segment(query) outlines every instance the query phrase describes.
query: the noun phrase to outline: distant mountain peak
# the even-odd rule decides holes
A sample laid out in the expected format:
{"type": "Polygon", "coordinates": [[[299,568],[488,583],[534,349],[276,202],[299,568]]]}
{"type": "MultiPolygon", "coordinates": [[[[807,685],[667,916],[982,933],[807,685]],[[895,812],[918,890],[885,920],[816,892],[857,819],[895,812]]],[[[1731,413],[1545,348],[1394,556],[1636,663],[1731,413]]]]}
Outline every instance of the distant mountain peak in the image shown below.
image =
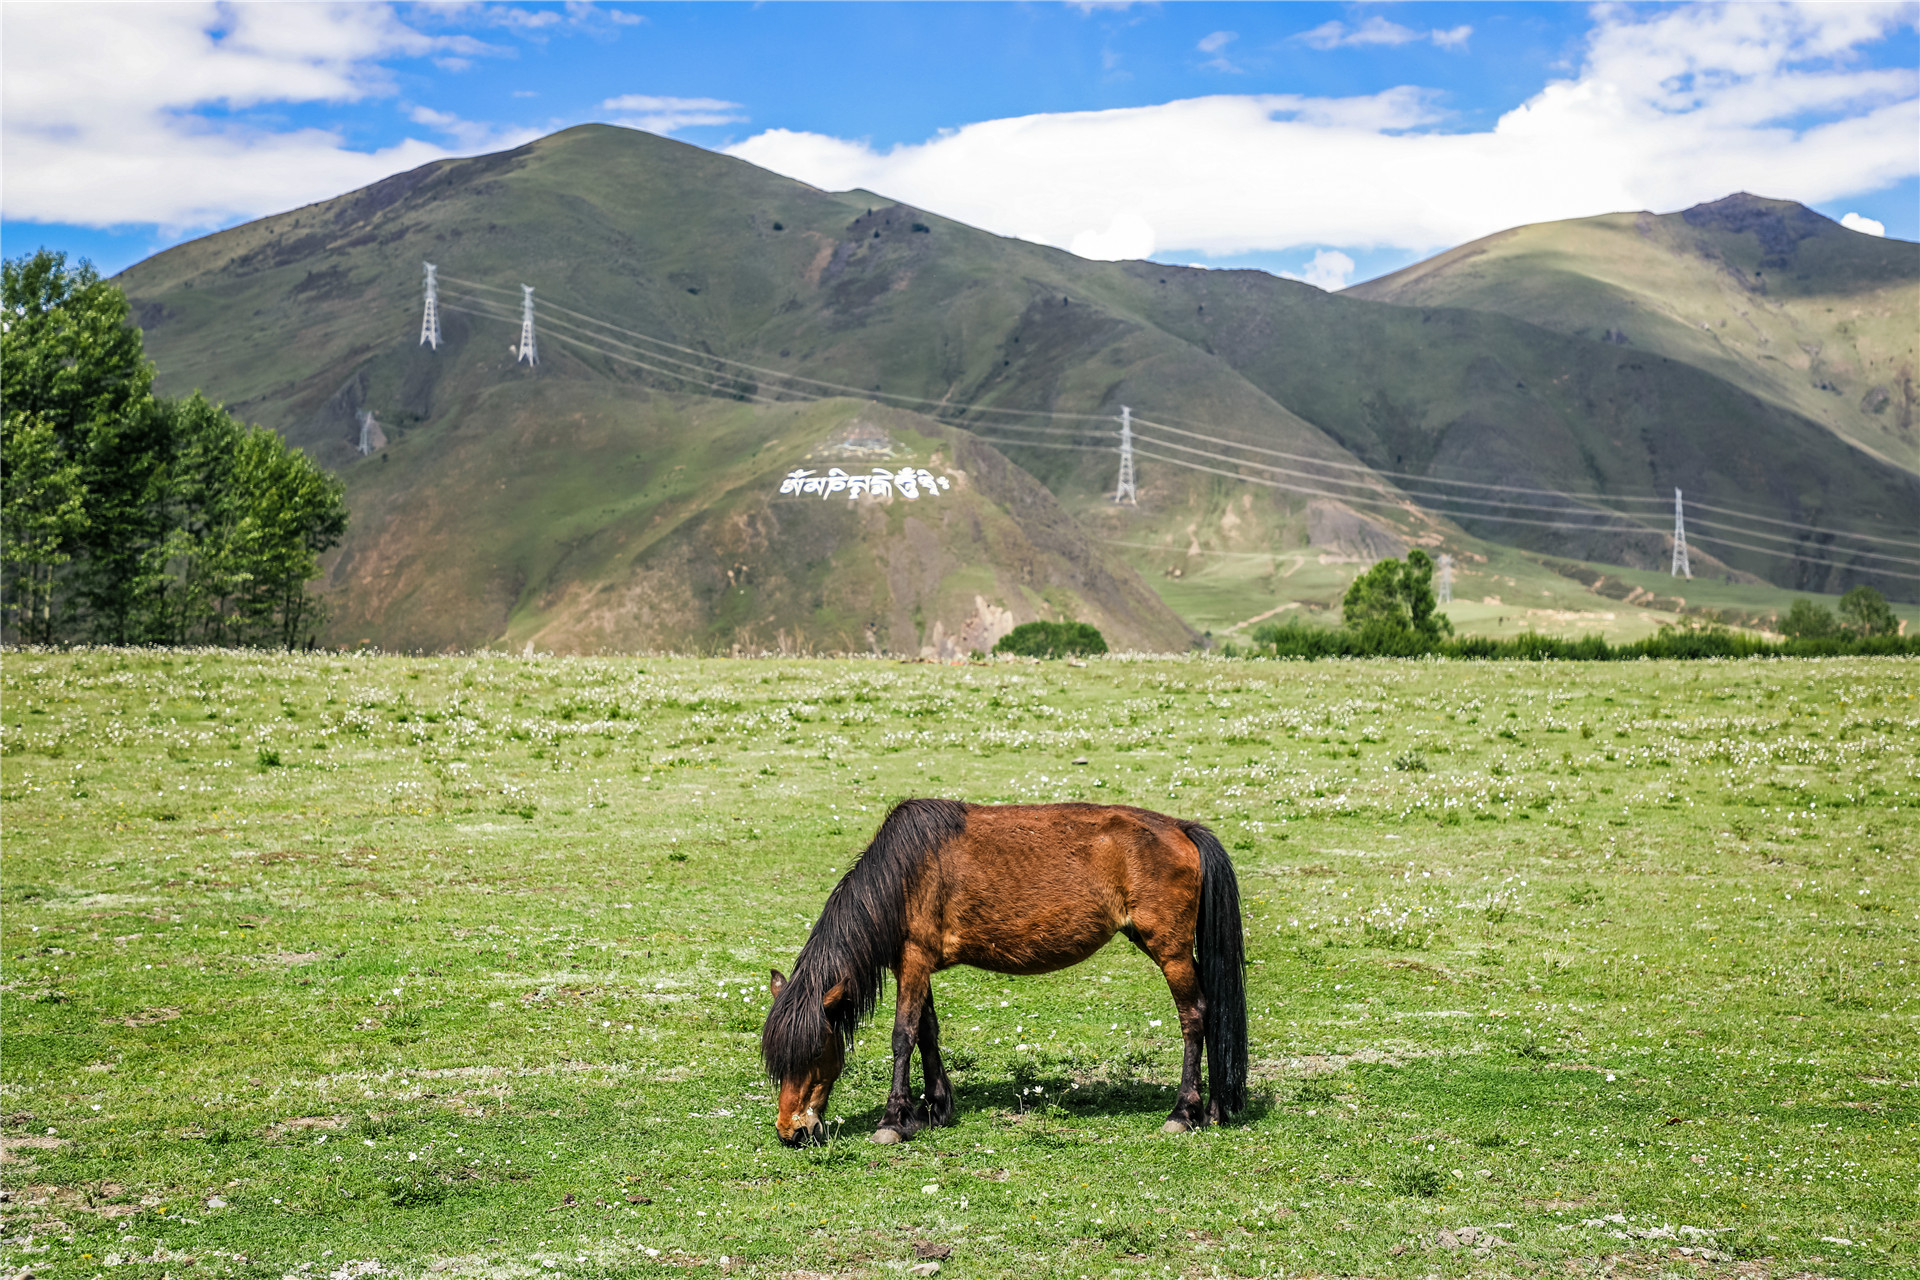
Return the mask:
{"type": "Polygon", "coordinates": [[[1797,202],[1763,197],[1744,192],[1738,192],[1718,200],[1695,205],[1680,214],[1686,223],[1696,228],[1737,234],[1752,232],[1757,235],[1763,252],[1769,255],[1788,256],[1799,242],[1838,228],[1838,224],[1797,202]]]}

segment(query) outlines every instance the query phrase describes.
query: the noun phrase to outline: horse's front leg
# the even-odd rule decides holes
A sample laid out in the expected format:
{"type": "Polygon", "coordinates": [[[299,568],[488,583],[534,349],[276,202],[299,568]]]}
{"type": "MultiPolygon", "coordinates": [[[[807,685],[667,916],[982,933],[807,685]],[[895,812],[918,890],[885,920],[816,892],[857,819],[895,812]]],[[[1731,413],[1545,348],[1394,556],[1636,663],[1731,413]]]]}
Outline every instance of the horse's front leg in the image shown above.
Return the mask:
{"type": "Polygon", "coordinates": [[[939,1127],[952,1126],[954,1105],[951,1081],[944,1067],[939,1044],[939,1026],[930,987],[921,1012],[918,1030],[918,1046],[921,1057],[923,1081],[925,1088],[925,1101],[916,1114],[923,1123],[939,1127]]]}
{"type": "Polygon", "coordinates": [[[872,1141],[884,1144],[897,1143],[913,1136],[922,1125],[915,1115],[909,1088],[911,1062],[924,1010],[930,999],[930,980],[933,964],[910,944],[905,950],[897,977],[898,998],[892,1034],[893,1078],[885,1110],[872,1141]]]}

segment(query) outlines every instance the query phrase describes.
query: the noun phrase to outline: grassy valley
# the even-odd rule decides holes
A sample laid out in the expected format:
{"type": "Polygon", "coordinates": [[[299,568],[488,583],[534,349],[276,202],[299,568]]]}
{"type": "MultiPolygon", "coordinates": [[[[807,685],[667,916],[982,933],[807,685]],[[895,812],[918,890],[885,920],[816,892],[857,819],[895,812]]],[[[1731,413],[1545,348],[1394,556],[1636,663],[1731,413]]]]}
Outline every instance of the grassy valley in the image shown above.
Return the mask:
{"type": "Polygon", "coordinates": [[[0,763],[9,844],[0,931],[6,950],[3,1263],[38,1276],[585,1276],[696,1268],[748,1277],[895,1274],[944,1249],[943,1276],[1203,1275],[1881,1277],[1916,1275],[1914,964],[1920,907],[1910,770],[1916,721],[1907,659],[1541,665],[1104,659],[1048,663],[281,655],[95,650],[7,657],[0,763]],[[1237,1123],[1171,1139],[1159,1133],[1181,1049],[1164,980],[1123,940],[1068,971],[1013,979],[959,968],[936,979],[959,1123],[887,1149],[867,1144],[887,1088],[885,1022],[865,1031],[833,1100],[834,1142],[799,1152],[779,1146],[756,1047],[769,968],[789,966],[821,902],[895,799],[924,793],[988,802],[1081,799],[1134,803],[1209,822],[1232,852],[1248,935],[1254,1103],[1237,1123]]]}

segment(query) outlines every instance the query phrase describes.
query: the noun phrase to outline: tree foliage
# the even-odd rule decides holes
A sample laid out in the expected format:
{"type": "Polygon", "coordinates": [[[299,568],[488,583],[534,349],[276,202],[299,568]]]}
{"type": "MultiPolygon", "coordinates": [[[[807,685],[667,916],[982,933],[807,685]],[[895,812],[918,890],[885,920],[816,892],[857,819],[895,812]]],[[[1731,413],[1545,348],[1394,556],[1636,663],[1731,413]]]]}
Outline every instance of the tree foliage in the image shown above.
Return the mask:
{"type": "Polygon", "coordinates": [[[0,596],[7,635],[26,642],[203,643],[295,646],[318,623],[318,602],[305,590],[323,552],[343,536],[346,518],[342,484],[270,432],[242,424],[199,394],[177,401],[157,399],[125,297],[84,262],[69,269],[63,255],[44,251],[4,263],[4,309],[0,316],[0,400],[4,400],[4,436],[0,438],[0,596]]]}
{"type": "Polygon", "coordinates": [[[1829,637],[1839,633],[1840,627],[1833,613],[1822,605],[1808,599],[1796,599],[1780,623],[1780,631],[1784,636],[1794,639],[1815,639],[1829,637]]]}
{"type": "Polygon", "coordinates": [[[992,652],[1046,658],[1107,653],[1108,646],[1099,630],[1088,623],[1070,622],[1034,621],[1018,625],[995,644],[992,652]]]}
{"type": "Polygon", "coordinates": [[[1858,585],[1842,595],[1838,604],[1840,622],[1848,631],[1861,636],[1893,635],[1899,631],[1899,620],[1881,593],[1870,586],[1858,585]]]}
{"type": "Polygon", "coordinates": [[[1453,631],[1450,619],[1439,613],[1432,583],[1434,564],[1425,551],[1412,549],[1404,562],[1391,558],[1381,560],[1354,580],[1343,599],[1343,617],[1346,628],[1369,638],[1376,651],[1416,653],[1428,650],[1453,631]]]}

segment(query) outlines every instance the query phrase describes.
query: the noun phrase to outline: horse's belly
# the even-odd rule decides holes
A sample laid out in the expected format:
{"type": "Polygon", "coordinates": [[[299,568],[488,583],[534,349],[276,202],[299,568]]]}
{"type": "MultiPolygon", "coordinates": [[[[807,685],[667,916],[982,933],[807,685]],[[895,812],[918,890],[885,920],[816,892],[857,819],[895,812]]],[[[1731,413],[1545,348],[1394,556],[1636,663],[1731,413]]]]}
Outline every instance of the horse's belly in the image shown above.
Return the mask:
{"type": "Polygon", "coordinates": [[[1035,974],[1055,971],[1081,962],[1105,945],[1124,923],[1105,904],[1089,898],[1083,901],[1057,903],[1043,910],[994,910],[956,913],[942,939],[942,967],[963,964],[1009,974],[1035,974]]]}

